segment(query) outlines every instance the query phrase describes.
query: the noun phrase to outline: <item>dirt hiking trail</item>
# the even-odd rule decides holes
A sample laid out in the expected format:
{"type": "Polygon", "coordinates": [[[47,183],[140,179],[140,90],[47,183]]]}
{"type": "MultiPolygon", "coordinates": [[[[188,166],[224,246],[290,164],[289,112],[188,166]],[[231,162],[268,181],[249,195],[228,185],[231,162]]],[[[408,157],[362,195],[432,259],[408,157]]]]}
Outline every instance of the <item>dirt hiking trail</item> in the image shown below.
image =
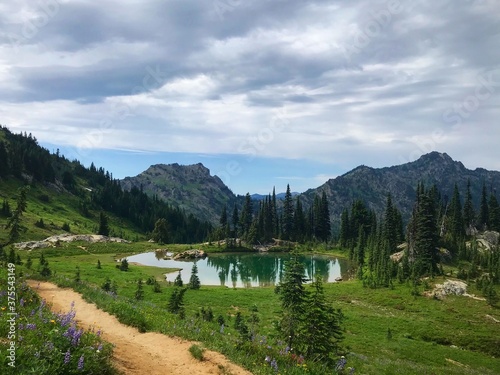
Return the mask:
{"type": "Polygon", "coordinates": [[[188,349],[194,342],[188,341],[158,333],[141,333],[135,328],[122,324],[113,316],[99,309],[95,305],[84,301],[81,295],[70,289],[63,289],[51,283],[34,281],[30,280],[28,284],[49,304],[54,312],[68,312],[73,301],[76,314],[76,321],[81,328],[88,329],[93,326],[101,328],[103,338],[114,345],[113,365],[125,375],[201,375],[209,374],[222,375],[253,375],[249,372],[232,363],[220,353],[206,350],[204,354],[204,361],[199,361],[192,357],[188,349]]]}

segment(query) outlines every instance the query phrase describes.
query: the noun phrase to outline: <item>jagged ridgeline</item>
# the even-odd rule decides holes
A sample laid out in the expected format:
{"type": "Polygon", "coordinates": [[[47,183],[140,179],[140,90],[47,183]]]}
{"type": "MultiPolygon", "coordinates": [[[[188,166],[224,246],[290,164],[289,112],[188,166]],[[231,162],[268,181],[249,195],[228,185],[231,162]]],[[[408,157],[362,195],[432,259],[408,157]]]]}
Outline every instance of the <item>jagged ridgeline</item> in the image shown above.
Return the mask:
{"type": "MultiPolygon", "coordinates": [[[[28,199],[34,199],[37,203],[37,212],[30,212],[30,203],[26,217],[28,231],[24,237],[31,239],[51,234],[57,229],[68,229],[74,223],[96,222],[94,227],[98,229],[100,212],[104,211],[111,219],[111,234],[120,235],[125,231],[139,235],[144,235],[153,231],[156,222],[161,218],[166,218],[170,232],[170,242],[183,243],[201,242],[211,230],[211,224],[184,212],[181,208],[173,206],[155,196],[149,196],[137,186],[126,191],[121,186],[119,181],[113,178],[112,174],[102,168],[96,168],[93,163],[88,169],[77,160],[68,160],[58,152],[52,153],[39,145],[35,137],[30,134],[15,134],[5,127],[0,127],[0,199],[2,203],[2,209],[0,213],[0,223],[5,224],[10,215],[11,207],[15,202],[18,187],[28,184],[33,188],[28,192],[28,199]],[[67,217],[71,222],[64,228],[59,228],[44,217],[49,213],[56,213],[58,219],[67,217]],[[29,221],[38,222],[37,228],[29,225],[29,221]],[[34,233],[29,233],[32,228],[38,232],[34,233]]],[[[94,228],[87,225],[86,230],[91,232],[94,228]]]]}
{"type": "Polygon", "coordinates": [[[384,213],[387,195],[391,194],[392,202],[401,212],[404,223],[409,221],[414,204],[419,183],[423,183],[427,187],[435,186],[441,195],[443,201],[449,203],[453,196],[455,184],[462,195],[462,204],[464,203],[466,187],[469,182],[473,206],[478,210],[482,193],[483,186],[486,187],[488,195],[492,192],[497,194],[500,190],[500,172],[478,168],[474,170],[467,169],[460,161],[454,161],[447,153],[432,152],[421,157],[415,161],[395,166],[382,168],[373,168],[365,166],[360,166],[341,176],[329,180],[318,188],[309,190],[301,195],[302,204],[306,207],[310,206],[314,201],[315,197],[325,192],[328,200],[333,232],[338,234],[340,229],[340,221],[342,212],[346,209],[350,209],[353,203],[360,200],[366,205],[368,210],[373,210],[379,217],[384,213]]]}

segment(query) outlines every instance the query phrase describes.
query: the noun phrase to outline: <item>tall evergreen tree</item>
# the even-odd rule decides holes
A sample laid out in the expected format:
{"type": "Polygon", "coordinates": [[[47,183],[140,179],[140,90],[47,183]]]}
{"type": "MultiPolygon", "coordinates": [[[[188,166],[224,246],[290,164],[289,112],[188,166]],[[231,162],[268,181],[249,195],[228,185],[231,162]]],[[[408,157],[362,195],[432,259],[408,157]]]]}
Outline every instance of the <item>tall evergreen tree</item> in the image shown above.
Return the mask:
{"type": "Polygon", "coordinates": [[[9,234],[9,243],[15,242],[20,236],[21,232],[26,231],[26,227],[22,226],[21,219],[27,208],[27,191],[29,190],[29,186],[23,186],[18,191],[17,203],[16,208],[7,222],[6,229],[10,229],[9,234]]]}
{"type": "Polygon", "coordinates": [[[192,289],[196,289],[194,290],[200,289],[201,284],[198,275],[198,268],[196,264],[197,263],[194,263],[192,269],[192,271],[189,283],[189,288],[192,289]]]}
{"type": "Polygon", "coordinates": [[[350,230],[349,225],[350,221],[349,217],[349,213],[348,208],[344,209],[341,215],[340,235],[339,242],[340,247],[345,248],[347,249],[350,238],[350,230]]]}
{"type": "Polygon", "coordinates": [[[414,278],[426,275],[435,275],[439,273],[438,264],[439,257],[437,248],[438,244],[438,235],[435,203],[430,192],[426,192],[423,184],[419,184],[416,201],[408,229],[408,242],[409,260],[412,264],[414,278]]]}
{"type": "Polygon", "coordinates": [[[303,353],[308,358],[312,358],[324,362],[332,362],[339,349],[339,344],[343,337],[341,326],[341,314],[340,310],[336,310],[327,302],[321,277],[317,275],[314,282],[311,285],[311,292],[307,294],[304,303],[304,310],[307,311],[307,316],[300,329],[300,335],[299,352],[303,353]]]}
{"type": "Polygon", "coordinates": [[[105,236],[109,236],[110,231],[108,219],[107,215],[102,211],[101,210],[99,217],[99,223],[98,234],[101,235],[105,236]]]}
{"type": "Polygon", "coordinates": [[[245,197],[245,201],[242,210],[240,218],[240,222],[241,232],[242,236],[246,237],[247,236],[253,221],[253,205],[251,197],[249,193],[247,193],[245,197]]]}
{"type": "Polygon", "coordinates": [[[490,195],[489,202],[488,201],[489,209],[489,229],[495,231],[499,231],[500,233],[500,207],[497,199],[493,191],[490,195]]]}
{"type": "Polygon", "coordinates": [[[294,348],[296,341],[296,337],[300,330],[305,318],[305,303],[307,296],[304,284],[308,281],[305,275],[305,270],[304,266],[299,260],[297,254],[293,253],[289,261],[286,262],[282,281],[276,286],[275,291],[280,297],[283,313],[279,322],[279,331],[287,342],[289,348],[294,348]]]}
{"type": "Polygon", "coordinates": [[[299,196],[297,196],[296,200],[296,204],[294,216],[294,228],[293,230],[295,235],[295,239],[300,242],[301,242],[305,239],[306,235],[306,220],[305,216],[299,196]]]}
{"type": "Polygon", "coordinates": [[[330,217],[327,197],[325,191],[323,191],[321,197],[315,203],[315,234],[318,239],[325,242],[329,239],[331,232],[330,217]]]}
{"type": "Polygon", "coordinates": [[[464,224],[467,229],[471,228],[475,223],[475,215],[471,192],[470,179],[468,179],[467,183],[467,187],[464,206],[463,209],[463,218],[464,224]]]}
{"type": "Polygon", "coordinates": [[[238,229],[239,215],[237,205],[236,207],[236,203],[233,208],[232,218],[233,232],[233,237],[236,238],[238,237],[238,229]]]}
{"type": "Polygon", "coordinates": [[[460,195],[457,184],[455,184],[452,199],[450,203],[449,212],[449,231],[453,239],[457,240],[461,238],[465,235],[465,227],[463,218],[462,213],[462,209],[460,195]]]}
{"type": "MultiPolygon", "coordinates": [[[[170,238],[169,227],[167,220],[165,218],[161,218],[156,221],[154,231],[153,229],[152,235],[152,239],[156,242],[160,243],[161,244],[165,244],[169,243],[170,238]]],[[[109,229],[108,232],[109,234],[109,229]]]]}
{"type": "Polygon", "coordinates": [[[477,225],[479,230],[485,230],[488,228],[489,222],[489,213],[488,200],[486,187],[485,183],[483,183],[481,199],[477,225]]]}
{"type": "Polygon", "coordinates": [[[284,200],[283,207],[283,211],[282,234],[282,239],[287,240],[293,240],[293,233],[294,213],[293,202],[289,184],[287,184],[287,187],[284,200]]]}

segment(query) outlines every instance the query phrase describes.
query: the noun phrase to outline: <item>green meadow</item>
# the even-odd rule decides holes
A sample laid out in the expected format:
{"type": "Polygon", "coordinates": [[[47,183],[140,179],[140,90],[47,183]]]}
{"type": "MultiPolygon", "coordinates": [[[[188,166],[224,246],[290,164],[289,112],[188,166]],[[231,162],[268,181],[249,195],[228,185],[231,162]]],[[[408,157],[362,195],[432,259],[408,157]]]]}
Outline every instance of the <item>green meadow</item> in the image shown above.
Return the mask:
{"type": "MultiPolygon", "coordinates": [[[[223,353],[235,362],[247,368],[254,374],[322,374],[335,373],[334,366],[326,367],[312,361],[300,362],[280,339],[274,326],[280,314],[280,301],[272,287],[247,288],[236,289],[217,286],[203,286],[198,290],[187,290],[184,296],[185,317],[167,312],[168,302],[175,288],[164,281],[164,274],[175,270],[129,264],[129,271],[119,271],[117,260],[124,255],[148,251],[160,247],[156,244],[140,242],[129,244],[85,244],[81,243],[63,244],[57,248],[18,252],[24,265],[17,268],[27,277],[41,278],[36,271],[42,251],[52,272],[50,280],[64,287],[70,287],[83,294],[84,298],[118,317],[121,322],[137,327],[142,331],[155,331],[199,341],[203,347],[223,353]],[[252,334],[251,340],[244,339],[235,328],[236,315],[242,315],[252,334]],[[144,282],[144,299],[138,301],[134,298],[139,278],[144,282]],[[117,294],[106,292],[101,288],[108,278],[115,284],[117,294]],[[156,278],[160,286],[160,293],[154,292],[153,287],[145,282],[156,278]],[[276,359],[278,371],[270,367],[265,357],[276,359]],[[34,263],[30,270],[25,267],[28,253],[34,263]],[[81,281],[75,281],[78,267],[81,281]],[[99,260],[101,268],[96,268],[99,260]]],[[[419,286],[419,295],[414,295],[412,285],[395,283],[392,288],[366,288],[357,280],[324,285],[326,296],[333,306],[342,310],[344,335],[342,345],[347,364],[340,373],[371,374],[500,374],[500,309],[488,305],[485,301],[462,296],[448,296],[443,301],[424,296],[425,290],[446,279],[439,277],[419,286]]],[[[197,246],[181,245],[162,246],[177,251],[197,246]]],[[[481,294],[471,284],[469,293],[481,294]]],[[[218,250],[217,244],[212,244],[213,250],[218,250]]]]}

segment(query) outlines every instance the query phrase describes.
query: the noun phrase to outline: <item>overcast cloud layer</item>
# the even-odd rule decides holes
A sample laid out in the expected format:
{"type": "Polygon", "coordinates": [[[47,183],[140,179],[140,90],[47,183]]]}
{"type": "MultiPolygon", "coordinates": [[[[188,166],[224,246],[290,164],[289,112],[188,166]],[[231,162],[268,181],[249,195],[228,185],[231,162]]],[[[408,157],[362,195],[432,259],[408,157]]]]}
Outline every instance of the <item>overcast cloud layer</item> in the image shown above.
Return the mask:
{"type": "Polygon", "coordinates": [[[98,149],[240,155],[300,159],[330,164],[341,170],[361,164],[381,166],[404,163],[432,150],[445,151],[472,169],[478,166],[500,170],[500,126],[500,4],[495,0],[459,1],[361,0],[355,1],[287,0],[122,0],[118,1],[22,0],[0,3],[0,122],[14,131],[30,131],[41,141],[73,147],[83,155],[98,149]]]}

